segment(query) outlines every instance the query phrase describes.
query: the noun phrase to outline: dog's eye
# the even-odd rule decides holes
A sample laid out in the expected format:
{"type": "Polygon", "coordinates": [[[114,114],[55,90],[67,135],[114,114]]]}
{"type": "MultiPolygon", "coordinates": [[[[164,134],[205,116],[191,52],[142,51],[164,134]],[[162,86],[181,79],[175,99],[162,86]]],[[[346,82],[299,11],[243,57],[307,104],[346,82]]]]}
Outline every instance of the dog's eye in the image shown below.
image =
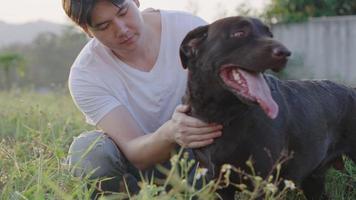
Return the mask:
{"type": "Polygon", "coordinates": [[[247,34],[243,31],[238,31],[234,32],[230,34],[230,38],[240,38],[245,36],[247,34]]]}

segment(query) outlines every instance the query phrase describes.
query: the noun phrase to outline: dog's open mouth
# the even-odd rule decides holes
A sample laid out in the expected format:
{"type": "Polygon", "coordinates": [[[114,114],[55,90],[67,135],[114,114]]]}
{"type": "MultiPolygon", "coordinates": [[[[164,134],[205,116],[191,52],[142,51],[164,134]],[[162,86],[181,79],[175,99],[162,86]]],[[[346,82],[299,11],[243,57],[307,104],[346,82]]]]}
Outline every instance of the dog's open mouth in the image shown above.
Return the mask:
{"type": "Polygon", "coordinates": [[[229,87],[235,94],[239,96],[241,100],[253,103],[257,103],[267,115],[269,118],[273,119],[277,117],[279,108],[277,103],[273,100],[270,89],[264,78],[262,73],[254,72],[249,72],[238,67],[234,65],[225,65],[222,66],[219,74],[225,85],[229,87]]]}

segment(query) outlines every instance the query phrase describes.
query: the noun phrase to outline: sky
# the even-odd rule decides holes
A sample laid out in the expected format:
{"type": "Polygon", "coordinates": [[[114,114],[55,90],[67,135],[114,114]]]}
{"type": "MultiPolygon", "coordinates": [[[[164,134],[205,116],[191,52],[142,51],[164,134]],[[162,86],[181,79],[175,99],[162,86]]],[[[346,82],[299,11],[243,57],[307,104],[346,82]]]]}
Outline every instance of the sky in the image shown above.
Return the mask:
{"type": "MultiPolygon", "coordinates": [[[[44,20],[59,23],[70,23],[61,7],[61,0],[21,0],[17,1],[11,0],[0,0],[0,20],[9,23],[24,23],[33,21],[44,20]]],[[[190,12],[196,7],[198,7],[198,11],[197,15],[209,22],[221,16],[222,12],[218,12],[215,10],[229,10],[228,13],[233,13],[233,9],[241,2],[249,2],[248,4],[257,9],[261,9],[266,4],[267,0],[252,0],[248,1],[240,0],[140,0],[141,5],[140,9],[151,7],[159,9],[182,10],[190,12]],[[189,4],[189,2],[194,2],[193,4],[189,4]]]]}

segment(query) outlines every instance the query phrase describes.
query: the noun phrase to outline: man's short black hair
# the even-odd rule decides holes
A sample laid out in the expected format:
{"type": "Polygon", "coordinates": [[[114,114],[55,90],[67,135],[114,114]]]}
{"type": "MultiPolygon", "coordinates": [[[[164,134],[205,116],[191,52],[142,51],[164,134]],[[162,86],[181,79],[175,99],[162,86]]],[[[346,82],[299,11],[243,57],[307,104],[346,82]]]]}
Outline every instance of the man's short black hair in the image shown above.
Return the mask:
{"type": "Polygon", "coordinates": [[[71,20],[85,30],[87,30],[88,26],[92,26],[91,17],[91,13],[94,6],[97,2],[102,1],[108,1],[115,5],[115,6],[119,6],[127,0],[62,0],[62,5],[65,12],[71,20]]]}

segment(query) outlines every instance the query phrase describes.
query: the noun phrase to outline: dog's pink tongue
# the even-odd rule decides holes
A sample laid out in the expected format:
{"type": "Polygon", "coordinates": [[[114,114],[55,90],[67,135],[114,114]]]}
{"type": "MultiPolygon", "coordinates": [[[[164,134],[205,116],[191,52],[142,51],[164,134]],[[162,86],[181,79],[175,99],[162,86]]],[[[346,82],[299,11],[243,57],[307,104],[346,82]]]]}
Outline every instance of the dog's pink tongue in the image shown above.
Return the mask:
{"type": "Polygon", "coordinates": [[[246,81],[250,96],[255,98],[256,100],[264,111],[269,117],[273,119],[277,117],[279,109],[278,105],[272,98],[270,89],[263,76],[261,73],[249,73],[243,70],[238,70],[239,73],[243,76],[246,81]]]}

